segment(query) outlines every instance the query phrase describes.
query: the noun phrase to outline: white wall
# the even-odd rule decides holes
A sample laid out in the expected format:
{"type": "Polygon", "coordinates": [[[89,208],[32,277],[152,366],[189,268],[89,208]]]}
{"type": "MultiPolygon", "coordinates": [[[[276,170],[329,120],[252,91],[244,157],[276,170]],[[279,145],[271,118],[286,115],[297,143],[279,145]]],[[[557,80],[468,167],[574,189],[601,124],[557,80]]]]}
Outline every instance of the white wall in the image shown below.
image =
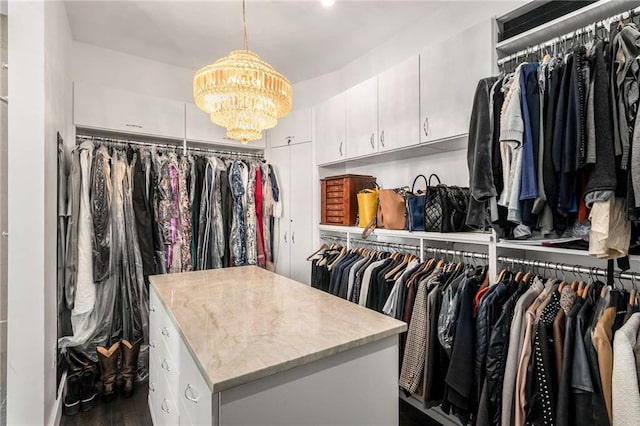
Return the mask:
{"type": "Polygon", "coordinates": [[[57,290],[56,286],[57,268],[57,171],[57,137],[58,131],[68,147],[74,145],[75,133],[72,118],[72,85],[69,66],[71,43],[71,32],[63,2],[45,2],[45,248],[45,302],[44,383],[44,395],[45,419],[49,424],[54,423],[59,407],[56,403],[56,391],[57,315],[57,290]]]}
{"type": "Polygon", "coordinates": [[[192,81],[195,70],[175,66],[83,43],[72,41],[71,46],[71,77],[73,81],[87,83],[135,92],[143,94],[193,103],[192,88],[192,81]]]}
{"type": "Polygon", "coordinates": [[[57,131],[66,139],[73,139],[73,129],[71,125],[71,83],[68,76],[68,55],[71,36],[63,4],[59,2],[9,2],[9,95],[8,214],[9,218],[8,267],[8,373],[7,424],[51,424],[55,422],[58,406],[56,402],[56,364],[57,318],[56,299],[57,131]]]}
{"type": "MultiPolygon", "coordinates": [[[[7,424],[45,424],[45,293],[46,271],[45,241],[46,237],[45,220],[45,47],[45,8],[43,2],[10,2],[8,13],[9,80],[8,95],[11,102],[8,114],[8,138],[9,142],[8,161],[8,319],[7,424]]],[[[55,286],[55,280],[49,283],[55,286]]]]}

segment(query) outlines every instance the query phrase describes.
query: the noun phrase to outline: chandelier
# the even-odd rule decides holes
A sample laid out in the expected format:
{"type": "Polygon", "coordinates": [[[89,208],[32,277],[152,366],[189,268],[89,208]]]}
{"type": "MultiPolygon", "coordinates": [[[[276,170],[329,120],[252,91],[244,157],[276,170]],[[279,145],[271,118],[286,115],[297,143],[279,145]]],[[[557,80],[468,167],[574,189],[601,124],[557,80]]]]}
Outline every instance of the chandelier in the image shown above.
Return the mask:
{"type": "Polygon", "coordinates": [[[277,124],[277,120],[288,114],[292,105],[292,89],[288,80],[267,63],[261,60],[257,54],[248,50],[246,22],[245,0],[243,0],[243,24],[244,50],[235,50],[228,55],[200,69],[195,73],[193,81],[193,96],[198,107],[209,114],[212,122],[225,128],[227,137],[239,141],[243,144],[262,138],[262,131],[272,128],[277,124]]]}

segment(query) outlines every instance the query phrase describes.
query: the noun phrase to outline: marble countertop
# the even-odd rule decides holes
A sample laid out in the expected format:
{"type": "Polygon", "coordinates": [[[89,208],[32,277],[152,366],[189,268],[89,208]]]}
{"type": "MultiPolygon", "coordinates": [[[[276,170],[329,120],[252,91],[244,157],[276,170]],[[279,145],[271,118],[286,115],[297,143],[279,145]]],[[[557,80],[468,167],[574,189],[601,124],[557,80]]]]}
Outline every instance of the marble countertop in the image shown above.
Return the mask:
{"type": "Polygon", "coordinates": [[[407,327],[405,323],[257,267],[242,267],[152,276],[149,280],[181,334],[213,393],[219,392],[264,377],[299,366],[406,331],[407,327]]]}

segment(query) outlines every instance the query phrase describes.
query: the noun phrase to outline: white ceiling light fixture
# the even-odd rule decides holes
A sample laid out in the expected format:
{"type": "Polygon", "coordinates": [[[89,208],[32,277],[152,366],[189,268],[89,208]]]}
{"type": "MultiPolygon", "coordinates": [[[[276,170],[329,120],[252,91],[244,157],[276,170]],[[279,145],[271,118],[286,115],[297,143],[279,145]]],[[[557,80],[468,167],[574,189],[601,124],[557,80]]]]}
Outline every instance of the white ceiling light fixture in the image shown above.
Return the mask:
{"type": "Polygon", "coordinates": [[[321,0],[321,4],[326,7],[330,7],[334,5],[335,4],[335,0],[321,0]]]}

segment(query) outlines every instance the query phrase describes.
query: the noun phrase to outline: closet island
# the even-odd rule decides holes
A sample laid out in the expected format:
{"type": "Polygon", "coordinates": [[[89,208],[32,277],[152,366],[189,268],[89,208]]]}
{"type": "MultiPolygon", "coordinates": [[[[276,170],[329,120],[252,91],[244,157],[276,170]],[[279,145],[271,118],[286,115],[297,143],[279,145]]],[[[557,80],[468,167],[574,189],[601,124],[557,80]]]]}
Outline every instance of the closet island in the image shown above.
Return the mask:
{"type": "Polygon", "coordinates": [[[241,267],[174,274],[150,277],[150,356],[149,405],[154,424],[273,425],[347,424],[352,425],[398,425],[398,366],[399,334],[407,330],[406,324],[255,266],[241,267]]]}

